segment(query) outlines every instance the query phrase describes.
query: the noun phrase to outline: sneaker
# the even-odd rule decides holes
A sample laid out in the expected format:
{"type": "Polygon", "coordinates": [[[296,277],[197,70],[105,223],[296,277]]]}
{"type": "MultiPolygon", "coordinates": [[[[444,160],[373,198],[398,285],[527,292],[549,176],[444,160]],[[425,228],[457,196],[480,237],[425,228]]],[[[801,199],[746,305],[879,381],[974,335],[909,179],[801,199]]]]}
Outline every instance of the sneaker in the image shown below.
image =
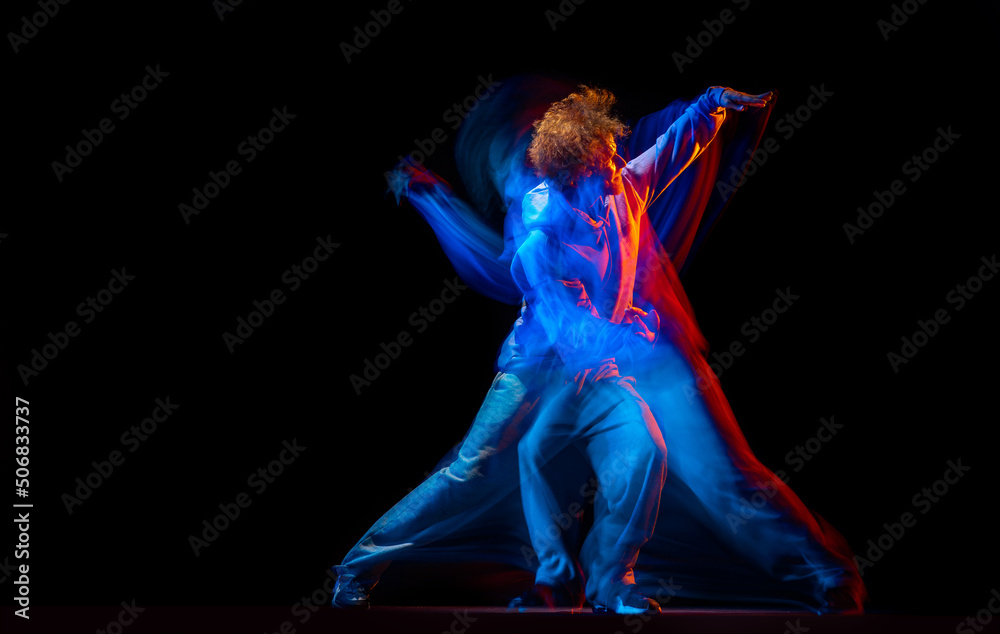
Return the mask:
{"type": "Polygon", "coordinates": [[[641,594],[634,583],[621,588],[613,597],[608,605],[593,604],[593,613],[641,614],[659,614],[661,610],[658,602],[641,594]]]}
{"type": "Polygon", "coordinates": [[[334,566],[335,570],[338,574],[331,601],[332,607],[347,608],[369,608],[370,602],[370,593],[375,583],[363,583],[357,580],[356,576],[346,572],[347,568],[343,566],[334,566]]]}

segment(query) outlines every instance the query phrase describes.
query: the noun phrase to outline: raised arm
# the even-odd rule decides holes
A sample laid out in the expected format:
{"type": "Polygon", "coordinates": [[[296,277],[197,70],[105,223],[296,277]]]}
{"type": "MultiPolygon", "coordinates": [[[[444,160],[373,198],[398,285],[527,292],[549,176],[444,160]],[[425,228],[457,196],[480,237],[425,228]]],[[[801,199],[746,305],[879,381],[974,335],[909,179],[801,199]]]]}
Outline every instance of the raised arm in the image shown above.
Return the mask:
{"type": "MultiPolygon", "coordinates": [[[[623,179],[634,188],[643,208],[651,204],[703,150],[713,139],[726,118],[725,108],[744,110],[751,107],[759,108],[765,105],[771,94],[749,95],[723,86],[713,86],[692,103],[658,135],[653,145],[630,160],[623,171],[623,179]]],[[[648,136],[648,126],[636,135],[638,140],[648,136]]]]}

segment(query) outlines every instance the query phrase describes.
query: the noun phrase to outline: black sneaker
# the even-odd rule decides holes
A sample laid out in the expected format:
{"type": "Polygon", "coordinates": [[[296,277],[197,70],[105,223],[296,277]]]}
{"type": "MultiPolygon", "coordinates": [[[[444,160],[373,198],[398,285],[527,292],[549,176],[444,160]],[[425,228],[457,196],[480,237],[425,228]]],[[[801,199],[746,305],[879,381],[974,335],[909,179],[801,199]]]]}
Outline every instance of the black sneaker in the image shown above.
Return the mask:
{"type": "Polygon", "coordinates": [[[622,587],[613,597],[608,605],[593,604],[593,613],[641,614],[659,614],[661,610],[658,602],[651,598],[642,595],[633,583],[622,587]]]}
{"type": "Polygon", "coordinates": [[[331,601],[332,607],[345,608],[369,608],[370,602],[370,593],[375,583],[363,583],[357,580],[356,576],[348,573],[346,566],[335,566],[334,569],[338,574],[331,601]]]}
{"type": "Polygon", "coordinates": [[[582,607],[582,600],[577,598],[567,589],[563,585],[556,588],[542,584],[537,584],[509,602],[508,611],[523,611],[528,608],[556,608],[560,607],[577,608],[582,607]]]}

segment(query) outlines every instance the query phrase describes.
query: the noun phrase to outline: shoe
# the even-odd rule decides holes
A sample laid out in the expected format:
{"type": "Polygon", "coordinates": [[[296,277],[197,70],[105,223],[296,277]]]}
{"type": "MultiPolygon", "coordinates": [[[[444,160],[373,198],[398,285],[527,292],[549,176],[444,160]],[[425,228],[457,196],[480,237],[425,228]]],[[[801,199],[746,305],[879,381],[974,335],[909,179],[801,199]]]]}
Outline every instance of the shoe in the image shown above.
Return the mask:
{"type": "Polygon", "coordinates": [[[636,585],[631,584],[623,587],[613,597],[608,605],[593,604],[593,613],[641,614],[659,614],[661,610],[658,602],[641,594],[637,589],[636,585]]]}
{"type": "Polygon", "coordinates": [[[370,592],[376,583],[363,583],[358,580],[355,575],[346,572],[347,568],[343,566],[335,566],[334,568],[338,575],[332,596],[331,603],[332,607],[347,608],[357,608],[368,609],[370,604],[370,592]]]}
{"type": "Polygon", "coordinates": [[[508,611],[523,611],[528,608],[554,608],[561,607],[578,608],[582,606],[582,601],[574,597],[570,591],[562,586],[555,588],[542,584],[537,584],[509,602],[508,611]]]}

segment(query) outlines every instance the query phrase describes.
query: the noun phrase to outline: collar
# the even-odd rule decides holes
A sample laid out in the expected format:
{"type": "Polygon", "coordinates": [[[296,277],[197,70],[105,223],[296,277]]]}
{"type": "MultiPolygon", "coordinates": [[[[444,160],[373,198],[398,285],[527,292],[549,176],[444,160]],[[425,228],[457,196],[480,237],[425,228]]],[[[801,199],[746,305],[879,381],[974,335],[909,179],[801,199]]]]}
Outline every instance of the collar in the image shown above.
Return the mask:
{"type": "Polygon", "coordinates": [[[609,218],[610,206],[603,195],[597,196],[586,202],[571,201],[563,195],[562,197],[565,202],[567,208],[577,217],[589,225],[592,229],[596,230],[600,229],[609,222],[609,218]],[[580,206],[573,206],[573,203],[574,203],[580,206]]]}

